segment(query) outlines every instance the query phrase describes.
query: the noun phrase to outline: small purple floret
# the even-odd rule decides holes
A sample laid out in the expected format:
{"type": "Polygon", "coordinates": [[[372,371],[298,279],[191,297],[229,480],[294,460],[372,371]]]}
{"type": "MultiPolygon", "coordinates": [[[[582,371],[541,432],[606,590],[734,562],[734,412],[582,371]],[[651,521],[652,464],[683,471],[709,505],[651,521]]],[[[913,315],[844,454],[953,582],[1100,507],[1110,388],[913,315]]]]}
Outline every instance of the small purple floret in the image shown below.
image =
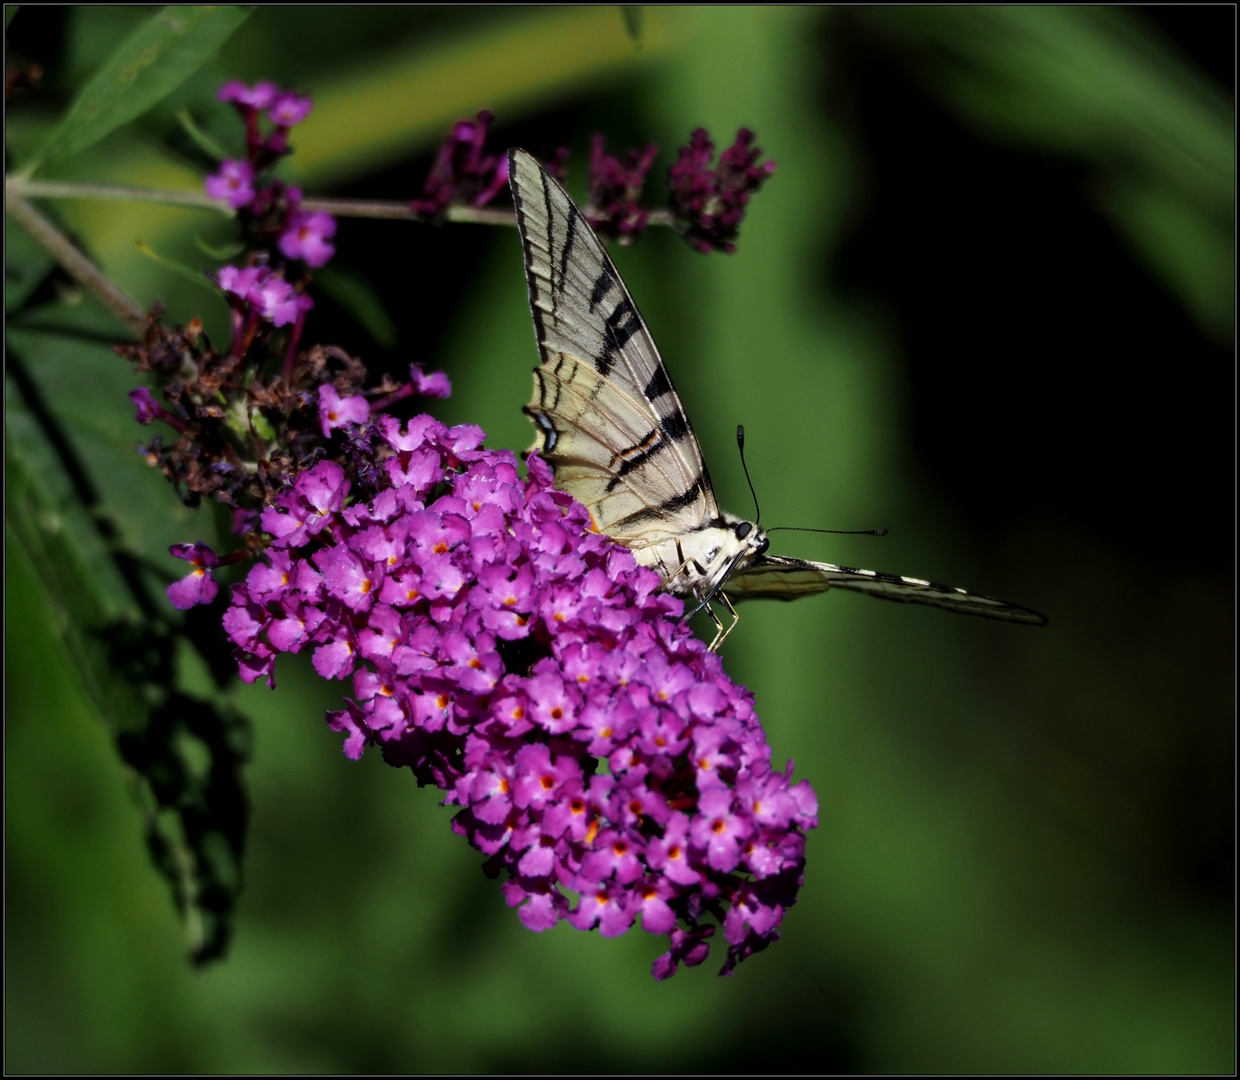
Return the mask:
{"type": "Polygon", "coordinates": [[[154,399],[149,389],[143,387],[130,392],[128,396],[136,408],[136,420],[143,425],[149,425],[159,416],[161,409],[154,399]]]}
{"type": "Polygon", "coordinates": [[[254,306],[261,317],[278,326],[290,324],[296,319],[299,310],[297,297],[292,287],[284,279],[273,274],[269,274],[256,281],[247,294],[247,298],[254,306]]]}
{"type": "Polygon", "coordinates": [[[230,159],[222,162],[219,171],[208,176],[205,181],[205,189],[208,196],[214,199],[226,201],[234,210],[250,205],[255,195],[254,181],[255,177],[254,169],[248,162],[230,159]]]}
{"type": "Polygon", "coordinates": [[[445,399],[451,395],[451,384],[447,376],[442,372],[434,372],[428,375],[424,373],[420,365],[412,364],[410,370],[411,380],[415,394],[427,397],[445,399]]]}
{"type": "Polygon", "coordinates": [[[216,281],[222,290],[242,300],[248,300],[249,292],[262,277],[270,272],[264,268],[256,267],[248,267],[240,268],[227,264],[216,273],[216,281]]]}
{"type": "Polygon", "coordinates": [[[266,267],[251,267],[239,268],[230,265],[220,268],[216,275],[216,281],[221,289],[246,305],[250,305],[258,316],[276,326],[282,326],[294,322],[301,314],[313,307],[313,300],[305,294],[299,294],[281,277],[266,267]]]}
{"type": "Polygon", "coordinates": [[[335,247],[330,241],[337,229],[336,219],[325,212],[308,213],[300,210],[292,214],[287,228],[279,238],[280,251],[289,259],[302,259],[309,267],[318,268],[326,264],[335,253],[335,247]]]}
{"type": "Polygon", "coordinates": [[[211,570],[219,565],[219,558],[208,546],[196,543],[171,545],[170,552],[173,556],[188,561],[193,568],[190,574],[167,587],[167,597],[174,607],[184,611],[199,604],[208,604],[214,600],[218,592],[218,584],[211,575],[211,570]]]}
{"type": "Polygon", "coordinates": [[[232,103],[245,108],[259,110],[267,108],[274,103],[281,91],[273,84],[264,82],[257,84],[252,88],[236,80],[225,83],[217,93],[218,99],[223,102],[232,103]]]}
{"type": "Polygon", "coordinates": [[[288,91],[279,95],[268,109],[268,116],[271,121],[278,126],[287,128],[303,122],[312,110],[312,99],[308,96],[302,96],[288,91]]]}
{"type": "Polygon", "coordinates": [[[324,437],[328,437],[332,431],[347,424],[363,424],[370,418],[370,405],[362,395],[354,395],[342,398],[329,383],[319,386],[319,415],[324,437]]]}

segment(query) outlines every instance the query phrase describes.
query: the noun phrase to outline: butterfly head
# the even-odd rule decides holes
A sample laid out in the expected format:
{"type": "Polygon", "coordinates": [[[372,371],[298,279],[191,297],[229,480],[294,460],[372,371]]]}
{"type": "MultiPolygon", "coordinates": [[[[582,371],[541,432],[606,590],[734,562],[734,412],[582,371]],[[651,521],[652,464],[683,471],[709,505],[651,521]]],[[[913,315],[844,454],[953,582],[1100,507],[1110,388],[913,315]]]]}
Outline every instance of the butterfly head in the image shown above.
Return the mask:
{"type": "Polygon", "coordinates": [[[748,566],[768,549],[769,543],[766,533],[753,522],[725,514],[713,522],[713,527],[703,531],[703,538],[709,537],[713,550],[706,553],[704,578],[708,583],[707,594],[712,595],[721,588],[728,577],[748,566]]]}
{"type": "Polygon", "coordinates": [[[752,522],[737,519],[728,522],[739,544],[742,545],[743,561],[747,561],[766,552],[769,547],[769,541],[765,532],[752,522]]]}

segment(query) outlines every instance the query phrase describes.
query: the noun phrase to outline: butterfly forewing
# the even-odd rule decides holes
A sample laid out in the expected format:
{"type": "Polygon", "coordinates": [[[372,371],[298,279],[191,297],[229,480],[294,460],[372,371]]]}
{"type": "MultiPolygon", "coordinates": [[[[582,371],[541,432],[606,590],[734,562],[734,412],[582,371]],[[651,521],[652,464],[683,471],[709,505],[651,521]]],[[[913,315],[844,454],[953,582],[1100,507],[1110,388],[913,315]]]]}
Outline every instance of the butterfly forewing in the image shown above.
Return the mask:
{"type": "Polygon", "coordinates": [[[529,296],[542,363],[535,371],[535,393],[527,410],[536,424],[540,452],[556,474],[557,484],[588,507],[599,530],[633,546],[698,530],[720,516],[695,436],[648,330],[612,262],[588,223],[561,186],[525,150],[509,150],[510,178],[524,252],[529,296]]]}
{"type": "Polygon", "coordinates": [[[1030,625],[1045,625],[1045,617],[1031,610],[954,587],[908,577],[778,556],[760,555],[747,568],[731,577],[724,588],[735,599],[763,597],[788,600],[834,588],[862,592],[881,599],[932,606],[959,613],[975,615],[1030,625]]]}

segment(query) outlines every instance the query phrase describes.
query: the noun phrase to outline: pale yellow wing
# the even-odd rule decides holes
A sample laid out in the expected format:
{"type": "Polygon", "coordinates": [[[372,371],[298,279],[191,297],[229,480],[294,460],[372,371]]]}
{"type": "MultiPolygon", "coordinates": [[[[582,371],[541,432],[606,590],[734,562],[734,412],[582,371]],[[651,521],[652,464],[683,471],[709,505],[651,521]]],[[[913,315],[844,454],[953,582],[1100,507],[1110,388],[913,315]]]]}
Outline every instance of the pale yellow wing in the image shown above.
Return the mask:
{"type": "Polygon", "coordinates": [[[562,354],[534,371],[535,390],[534,403],[525,409],[539,429],[540,450],[555,472],[557,487],[572,494],[589,509],[597,527],[620,542],[637,549],[664,538],[684,535],[682,512],[694,512],[704,496],[699,484],[682,492],[683,472],[675,467],[675,458],[656,454],[643,458],[640,469],[625,468],[628,463],[646,454],[653,443],[647,412],[616,384],[599,376],[593,366],[567,354],[562,354]]]}
{"type": "Polygon", "coordinates": [[[530,303],[542,364],[535,370],[534,395],[526,411],[537,426],[537,447],[555,473],[557,486],[589,507],[599,530],[633,546],[698,530],[719,518],[719,511],[697,440],[649,332],[601,242],[566,192],[526,151],[509,150],[509,175],[522,241],[530,303]]]}

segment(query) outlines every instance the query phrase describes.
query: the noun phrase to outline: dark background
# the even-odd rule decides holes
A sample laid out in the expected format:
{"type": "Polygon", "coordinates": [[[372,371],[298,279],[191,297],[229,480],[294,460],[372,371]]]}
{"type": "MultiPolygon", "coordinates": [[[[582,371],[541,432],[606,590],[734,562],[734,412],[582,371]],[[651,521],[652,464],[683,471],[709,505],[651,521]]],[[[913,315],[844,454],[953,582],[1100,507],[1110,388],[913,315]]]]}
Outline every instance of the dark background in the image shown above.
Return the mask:
{"type": "MultiPolygon", "coordinates": [[[[722,497],[742,513],[749,503],[729,435],[743,420],[765,523],[847,528],[889,525],[888,539],[779,537],[786,552],[951,581],[1047,612],[1051,625],[1036,631],[842,596],[745,608],[726,657],[730,674],[753,688],[779,762],[791,755],[822,801],[802,898],[777,945],[725,981],[713,977],[718,957],[659,986],[648,978],[657,943],[636,930],[616,943],[562,928],[538,937],[522,929],[427,792],[374,758],[347,764],[319,719],[340,691],[291,666],[275,694],[249,687],[235,695],[257,724],[247,885],[233,955],[201,977],[184,967],[174,913],[144,856],[121,770],[66,667],[36,582],[18,551],[8,563],[9,638],[6,737],[7,1067],[16,1071],[1228,1071],[1233,1067],[1234,353],[1232,319],[1233,8],[650,10],[638,45],[605,10],[261,9],[179,97],[223,140],[239,138],[210,96],[224,77],[268,78],[315,93],[316,115],[294,135],[307,192],[400,199],[417,193],[440,134],[455,117],[496,110],[494,146],[572,147],[570,190],[582,192],[589,135],[604,130],[611,148],[659,141],[653,193],[690,129],[705,123],[722,146],[743,123],[780,169],[754,201],[735,256],[701,258],[664,230],[616,256],[694,419],[722,497]],[[381,75],[431,71],[401,130],[381,75]],[[356,139],[336,152],[313,132],[340,109],[356,139]],[[488,87],[487,71],[512,74],[499,97],[448,77],[453,62],[488,87]],[[536,25],[546,52],[531,63],[523,34],[536,25]],[[1156,224],[1186,222],[1161,248],[1156,224]]],[[[495,445],[528,445],[522,405],[534,356],[515,237],[490,228],[342,221],[338,260],[369,278],[398,332],[394,346],[369,340],[345,310],[321,300],[308,332],[398,371],[411,360],[448,371],[457,390],[442,415],[484,424],[495,445]]],[[[144,9],[24,8],[10,26],[8,52],[44,66],[43,89],[12,104],[18,124],[55,112],[144,9]]],[[[87,249],[144,304],[160,295],[176,318],[222,316],[216,300],[135,257],[114,206],[59,205],[87,249]]],[[[72,177],[159,185],[150,155],[201,175],[169,108],[157,110],[72,177]]],[[[186,213],[128,208],[150,246],[201,260],[186,213]]]]}

